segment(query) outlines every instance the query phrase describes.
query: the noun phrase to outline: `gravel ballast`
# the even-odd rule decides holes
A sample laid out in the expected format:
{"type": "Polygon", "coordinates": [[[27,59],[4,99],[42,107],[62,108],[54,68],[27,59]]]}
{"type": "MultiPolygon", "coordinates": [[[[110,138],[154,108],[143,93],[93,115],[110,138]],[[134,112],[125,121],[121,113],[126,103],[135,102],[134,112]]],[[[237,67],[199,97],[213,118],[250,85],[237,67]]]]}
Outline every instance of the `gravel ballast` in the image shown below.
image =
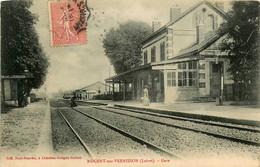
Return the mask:
{"type": "Polygon", "coordinates": [[[127,115],[135,116],[143,118],[161,122],[177,126],[199,130],[207,132],[219,134],[225,136],[232,137],[245,140],[257,142],[260,142],[260,133],[256,132],[252,132],[235,129],[232,129],[224,127],[208,125],[196,123],[189,121],[176,120],[168,118],[164,118],[145,114],[135,113],[127,111],[117,110],[119,109],[104,108],[105,110],[109,110],[114,111],[118,113],[129,114],[127,115]]]}
{"type": "Polygon", "coordinates": [[[59,154],[64,155],[64,154],[77,155],[87,156],[83,148],[78,140],[75,135],[68,126],[65,121],[61,116],[57,109],[51,109],[51,115],[52,129],[52,133],[53,149],[55,154],[59,154]]]}
{"type": "MultiPolygon", "coordinates": [[[[133,158],[148,157],[160,157],[160,155],[149,149],[144,145],[142,145],[116,132],[85,116],[71,109],[64,107],[64,105],[55,102],[51,102],[51,106],[60,108],[63,114],[80,136],[86,143],[91,150],[90,150],[94,155],[94,157],[102,158],[117,157],[133,158]]],[[[52,113],[52,120],[53,142],[54,148],[57,152],[61,153],[72,152],[70,151],[76,152],[79,148],[77,147],[82,147],[72,133],[68,126],[65,122],[55,108],[53,108],[52,113]]]]}
{"type": "Polygon", "coordinates": [[[153,123],[130,117],[98,110],[96,109],[86,109],[80,108],[80,111],[83,111],[91,115],[120,128],[135,135],[163,148],[170,150],[180,156],[190,158],[213,158],[211,157],[223,158],[228,156],[231,158],[236,158],[240,157],[256,159],[259,154],[259,148],[255,146],[251,146],[243,144],[237,143],[222,139],[215,138],[211,136],[206,135],[183,130],[153,123]]]}
{"type": "MultiPolygon", "coordinates": [[[[95,157],[102,158],[123,157],[128,158],[153,157],[157,157],[160,155],[152,151],[145,146],[135,142],[128,138],[114,131],[83,115],[74,111],[70,109],[62,109],[62,112],[67,119],[75,129],[83,140],[84,140],[94,154],[95,157]]],[[[65,133],[64,135],[68,136],[65,133]]],[[[63,143],[58,143],[61,144],[63,143]]]]}

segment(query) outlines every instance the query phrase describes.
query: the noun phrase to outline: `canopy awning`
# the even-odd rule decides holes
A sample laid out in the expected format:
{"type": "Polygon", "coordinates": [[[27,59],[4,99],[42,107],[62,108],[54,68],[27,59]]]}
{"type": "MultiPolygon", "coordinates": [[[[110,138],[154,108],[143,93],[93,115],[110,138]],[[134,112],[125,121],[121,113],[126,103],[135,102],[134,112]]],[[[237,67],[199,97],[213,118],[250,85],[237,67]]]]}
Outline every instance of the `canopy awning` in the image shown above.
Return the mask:
{"type": "Polygon", "coordinates": [[[104,80],[108,83],[111,82],[115,82],[120,81],[124,79],[126,79],[130,76],[137,71],[142,70],[148,70],[150,69],[151,71],[152,67],[151,64],[145,64],[147,65],[143,65],[136,68],[122,73],[106,79],[104,80]]]}

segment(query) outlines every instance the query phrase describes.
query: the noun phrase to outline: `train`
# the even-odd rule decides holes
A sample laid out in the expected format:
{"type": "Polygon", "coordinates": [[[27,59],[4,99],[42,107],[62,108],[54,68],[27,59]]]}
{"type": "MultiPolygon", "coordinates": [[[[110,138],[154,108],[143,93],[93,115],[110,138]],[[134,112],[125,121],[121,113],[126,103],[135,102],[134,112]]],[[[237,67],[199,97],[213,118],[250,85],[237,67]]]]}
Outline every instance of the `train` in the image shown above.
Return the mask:
{"type": "Polygon", "coordinates": [[[70,99],[74,96],[73,93],[64,93],[63,98],[66,99],[70,99]]]}

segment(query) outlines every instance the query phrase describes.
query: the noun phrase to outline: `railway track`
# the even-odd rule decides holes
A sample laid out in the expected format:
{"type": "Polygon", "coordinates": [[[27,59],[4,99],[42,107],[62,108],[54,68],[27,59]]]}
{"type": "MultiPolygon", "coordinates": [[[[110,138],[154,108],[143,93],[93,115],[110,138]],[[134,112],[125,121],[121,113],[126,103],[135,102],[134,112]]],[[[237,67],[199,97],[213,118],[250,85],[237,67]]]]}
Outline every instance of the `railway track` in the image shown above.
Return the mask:
{"type": "MultiPolygon", "coordinates": [[[[193,128],[185,127],[177,125],[172,123],[168,123],[160,121],[153,119],[143,117],[142,115],[147,115],[160,118],[165,118],[175,120],[188,122],[192,122],[197,124],[206,125],[212,127],[219,127],[224,128],[230,130],[236,130],[247,133],[247,132],[254,133],[260,133],[260,130],[255,128],[247,127],[243,127],[232,125],[223,124],[221,123],[198,120],[187,118],[162,114],[156,113],[146,112],[139,110],[130,109],[117,107],[113,107],[109,106],[105,107],[95,106],[97,104],[92,104],[93,108],[113,113],[131,117],[134,118],[167,126],[170,127],[178,128],[184,130],[193,131],[191,132],[199,133],[212,136],[218,138],[229,140],[233,142],[237,142],[249,145],[258,146],[259,148],[260,144],[259,141],[253,141],[239,138],[225,135],[217,133],[214,133],[193,128]],[[134,113],[134,114],[130,114],[130,113],[134,113]],[[136,114],[140,114],[138,115],[134,115],[136,114]]],[[[85,102],[80,102],[83,103],[85,102]]],[[[86,104],[89,105],[91,104],[86,104]]]]}
{"type": "MultiPolygon", "coordinates": [[[[174,154],[169,151],[159,147],[141,138],[136,136],[121,129],[103,121],[100,119],[94,117],[86,113],[74,108],[72,108],[61,102],[59,102],[63,105],[66,105],[66,107],[71,109],[85,116],[94,120],[102,125],[107,127],[112,130],[117,132],[126,137],[131,139],[136,142],[142,145],[146,145],[149,149],[165,156],[165,155],[171,158],[180,159],[185,159],[185,158],[178,156],[174,154]]],[[[60,109],[58,109],[58,110],[61,115],[73,132],[77,137],[80,142],[83,146],[87,153],[90,157],[94,157],[94,154],[92,153],[87,145],[79,135],[66,118],[62,113],[60,109]]],[[[58,107],[61,108],[65,108],[63,107],[58,107]]]]}
{"type": "MultiPolygon", "coordinates": [[[[254,130],[250,125],[248,129],[253,129],[253,131],[248,132],[246,130],[248,126],[241,126],[242,130],[236,129],[235,127],[234,132],[238,134],[233,136],[233,130],[230,134],[226,133],[226,129],[232,129],[234,128],[225,128],[222,133],[220,129],[225,127],[217,126],[218,132],[213,131],[213,135],[199,132],[206,129],[200,129],[200,126],[205,126],[210,131],[213,125],[202,124],[186,121],[178,120],[162,117],[157,117],[154,115],[148,115],[143,111],[138,111],[143,113],[128,112],[123,108],[114,108],[110,106],[91,104],[80,102],[75,109],[99,119],[113,126],[118,127],[122,130],[130,133],[141,139],[152,143],[157,146],[177,155],[182,159],[186,158],[203,156],[206,157],[210,154],[217,157],[233,152],[234,156],[249,157],[247,156],[257,158],[259,154],[259,134],[256,127],[254,130]],[[171,124],[171,122],[161,121],[167,119],[173,122],[181,122],[190,126],[188,129],[195,128],[197,132],[176,127],[166,128],[169,125],[163,124],[166,123],[171,124]],[[151,121],[143,120],[146,119],[151,119],[148,117],[154,117],[153,120],[163,123],[158,123],[151,121]],[[246,133],[248,133],[249,138],[243,138],[246,133]],[[106,111],[107,110],[117,110],[112,112],[106,111]],[[144,119],[135,118],[138,116],[144,119]],[[231,140],[226,138],[231,136],[231,140]],[[254,136],[258,133],[258,137],[254,136]],[[240,133],[242,134],[242,138],[241,138],[240,133]],[[221,135],[216,137],[215,135],[221,135]]],[[[69,105],[69,101],[63,101],[62,104],[67,103],[66,105],[69,105]]],[[[220,123],[211,121],[210,123],[220,123]]],[[[146,143],[140,146],[146,146],[146,143]]],[[[59,107],[62,107],[66,108],[63,105],[59,107]]],[[[147,145],[147,147],[152,148],[147,145]]],[[[161,153],[165,156],[167,155],[161,153]]]]}
{"type": "MultiPolygon", "coordinates": [[[[124,113],[118,111],[112,110],[110,109],[116,109],[118,110],[118,108],[108,107],[109,108],[99,107],[95,107],[97,106],[93,107],[93,108],[109,112],[113,113],[127,116],[138,119],[142,120],[159,124],[167,126],[181,129],[203,134],[212,136],[218,138],[229,140],[235,142],[243,143],[244,144],[256,146],[260,146],[260,144],[259,142],[242,139],[237,138],[223,135],[215,133],[205,131],[192,128],[188,128],[186,127],[180,126],[173,124],[155,120],[153,119],[145,118],[141,116],[131,115],[129,113],[125,113],[125,111],[127,110],[123,109],[119,109],[122,111],[124,111],[124,113]]],[[[255,132],[259,132],[259,130],[248,128],[237,127],[229,125],[223,125],[215,123],[210,123],[203,121],[199,121],[190,119],[180,118],[176,118],[179,120],[183,120],[198,123],[206,125],[222,127],[230,129],[235,129],[243,131],[255,132]]],[[[147,113],[140,111],[132,111],[130,112],[135,112],[140,114],[144,114],[160,117],[166,118],[177,119],[173,116],[167,116],[159,114],[147,113]]]]}
{"type": "Polygon", "coordinates": [[[91,150],[80,136],[67,119],[62,113],[60,109],[57,109],[57,110],[62,117],[65,121],[66,123],[75,135],[83,147],[90,159],[91,158],[95,158],[95,157],[91,150]]]}
{"type": "Polygon", "coordinates": [[[226,128],[235,129],[239,130],[252,132],[256,132],[260,133],[260,129],[253,128],[249,127],[241,127],[237,125],[230,125],[222,123],[212,122],[201,120],[194,119],[177,116],[174,116],[162,114],[157,113],[147,112],[140,110],[132,109],[117,107],[107,106],[107,108],[116,109],[124,111],[128,111],[130,112],[144,114],[158,117],[165,118],[169,118],[169,119],[185,121],[197,123],[202,124],[213,126],[225,127],[226,128]]]}

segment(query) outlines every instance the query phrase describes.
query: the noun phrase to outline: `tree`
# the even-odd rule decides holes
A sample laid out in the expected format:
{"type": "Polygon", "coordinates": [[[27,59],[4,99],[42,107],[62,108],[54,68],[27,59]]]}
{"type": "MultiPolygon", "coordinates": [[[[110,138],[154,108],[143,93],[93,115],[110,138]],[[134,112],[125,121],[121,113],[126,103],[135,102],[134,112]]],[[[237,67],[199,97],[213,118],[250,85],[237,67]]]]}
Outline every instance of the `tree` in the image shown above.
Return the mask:
{"type": "Polygon", "coordinates": [[[46,57],[42,47],[39,42],[38,34],[36,32],[34,25],[38,20],[37,16],[31,13],[29,9],[33,2],[30,1],[19,1],[5,1],[1,2],[1,37],[2,35],[1,44],[1,65],[2,75],[18,75],[24,73],[24,70],[28,70],[32,74],[33,78],[27,83],[28,91],[29,91],[33,88],[39,88],[44,82],[46,77],[47,69],[49,65],[48,58],[46,57]]]}
{"type": "Polygon", "coordinates": [[[142,47],[141,43],[151,32],[151,27],[147,24],[142,22],[128,21],[128,22],[118,25],[120,26],[116,29],[112,28],[105,34],[105,37],[103,41],[103,48],[104,46],[106,56],[109,58],[110,62],[114,67],[115,71],[117,74],[130,70],[139,66],[140,66],[142,57],[141,54],[141,47],[142,47]]]}
{"type": "Polygon", "coordinates": [[[223,44],[223,50],[227,51],[230,57],[230,65],[229,70],[233,76],[233,78],[236,84],[244,84],[246,92],[245,90],[244,98],[250,100],[256,99],[258,95],[257,87],[258,83],[259,75],[259,16],[259,1],[233,1],[232,4],[232,10],[227,13],[227,22],[221,25],[220,32],[221,35],[227,34],[227,38],[225,40],[223,44]]]}

